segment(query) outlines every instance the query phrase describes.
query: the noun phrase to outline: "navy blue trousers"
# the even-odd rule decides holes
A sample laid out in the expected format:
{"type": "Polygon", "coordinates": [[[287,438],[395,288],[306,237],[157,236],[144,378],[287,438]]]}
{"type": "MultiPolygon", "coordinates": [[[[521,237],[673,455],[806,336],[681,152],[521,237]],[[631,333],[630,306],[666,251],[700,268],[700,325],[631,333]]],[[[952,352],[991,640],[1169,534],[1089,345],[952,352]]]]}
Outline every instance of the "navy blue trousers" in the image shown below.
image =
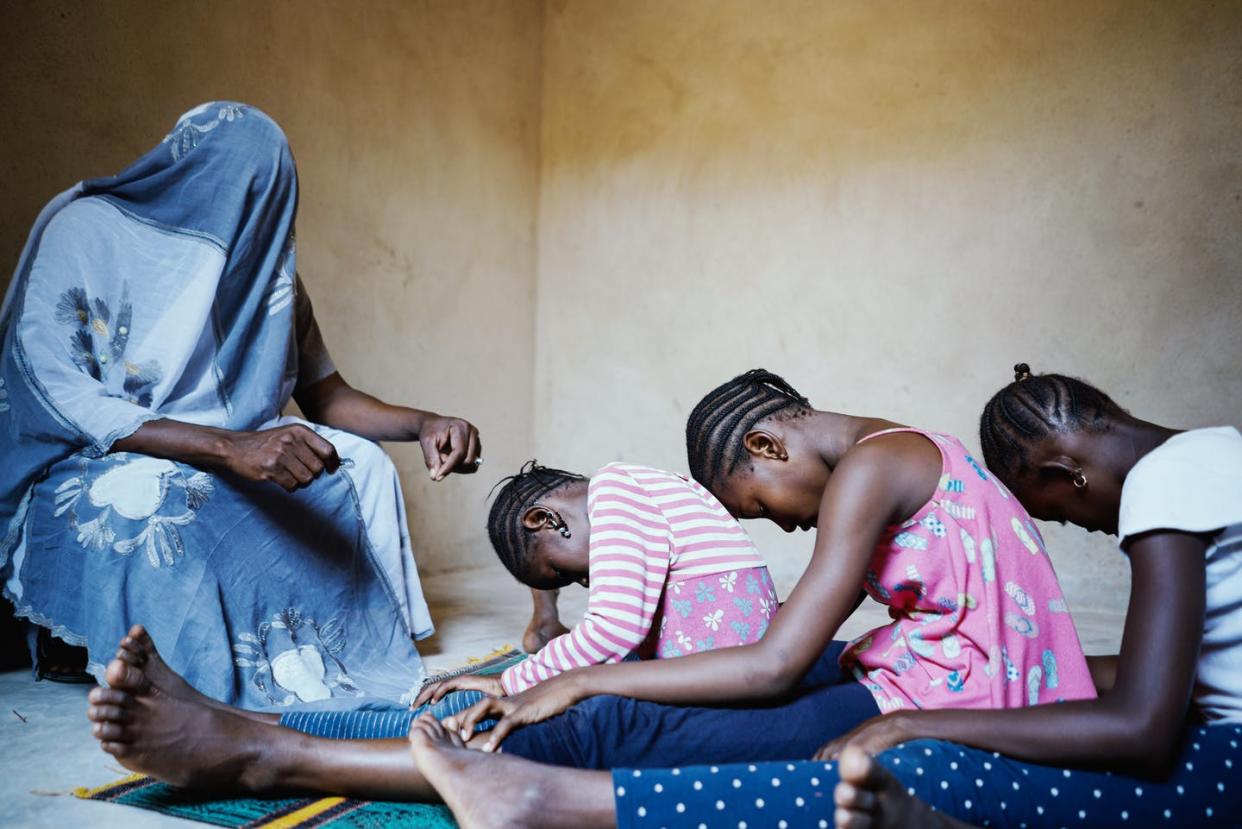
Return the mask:
{"type": "MultiPolygon", "coordinates": [[[[924,740],[908,743],[879,754],[877,759],[915,795],[936,809],[975,826],[1032,829],[1055,827],[1087,829],[1152,829],[1242,827],[1238,806],[1242,792],[1242,729],[1232,724],[1189,728],[1172,771],[1160,780],[1033,764],[947,742],[924,740]]],[[[747,829],[833,826],[833,792],[838,779],[835,763],[802,762],[699,765],[659,769],[642,768],[613,770],[614,796],[618,829],[683,829],[687,827],[747,829]]]]}
{"type": "MultiPolygon", "coordinates": [[[[821,745],[880,713],[871,693],[840,670],[837,661],[845,643],[836,641],[829,646],[792,695],[761,706],[695,707],[672,706],[613,696],[594,697],[549,720],[514,731],[503,743],[504,752],[543,763],[587,769],[637,768],[711,762],[722,763],[809,758],[821,745]]],[[[279,724],[318,736],[351,739],[405,738],[412,722],[422,711],[309,712],[285,714],[279,724]]],[[[476,691],[447,696],[431,712],[439,718],[464,709],[482,696],[476,691]]]]}

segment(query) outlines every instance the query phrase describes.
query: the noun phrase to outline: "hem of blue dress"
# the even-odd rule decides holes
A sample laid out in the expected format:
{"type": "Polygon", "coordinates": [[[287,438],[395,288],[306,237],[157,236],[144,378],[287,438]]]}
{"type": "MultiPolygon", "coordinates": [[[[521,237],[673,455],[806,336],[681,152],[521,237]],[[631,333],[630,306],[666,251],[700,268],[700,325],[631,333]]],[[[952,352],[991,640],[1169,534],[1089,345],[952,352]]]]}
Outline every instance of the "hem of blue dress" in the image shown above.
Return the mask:
{"type": "MultiPolygon", "coordinates": [[[[99,685],[106,686],[105,676],[106,666],[89,658],[89,645],[87,637],[73,632],[66,626],[57,624],[50,618],[38,612],[29,604],[22,604],[6,585],[3,588],[3,596],[14,606],[14,616],[27,621],[37,626],[48,630],[50,634],[72,646],[81,647],[88,650],[88,658],[86,672],[91,674],[99,685]]],[[[38,662],[37,655],[32,654],[33,660],[32,670],[38,679],[38,662]]]]}

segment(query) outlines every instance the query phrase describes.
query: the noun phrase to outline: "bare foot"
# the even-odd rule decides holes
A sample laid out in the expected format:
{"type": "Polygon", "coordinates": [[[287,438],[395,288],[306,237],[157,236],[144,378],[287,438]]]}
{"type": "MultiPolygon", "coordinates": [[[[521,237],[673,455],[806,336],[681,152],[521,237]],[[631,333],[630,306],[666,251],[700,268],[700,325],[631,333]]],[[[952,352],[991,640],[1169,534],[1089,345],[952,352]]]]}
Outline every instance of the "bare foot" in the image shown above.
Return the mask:
{"type": "MultiPolygon", "coordinates": [[[[149,634],[142,625],[134,625],[120,643],[114,659],[140,671],[141,678],[133,681],[156,685],[167,695],[184,701],[208,706],[237,715],[273,724],[279,722],[279,715],[248,711],[232,707],[203,694],[194,688],[163,661],[149,634]]],[[[112,679],[108,678],[109,684],[115,686],[112,679]]]]}
{"type": "Polygon", "coordinates": [[[261,725],[198,693],[163,663],[142,626],[135,626],[123,641],[117,657],[108,664],[105,675],[110,687],[95,687],[89,694],[88,718],[92,721],[92,733],[100,742],[102,749],[132,771],[147,774],[174,785],[191,788],[260,790],[270,785],[262,773],[264,739],[261,725]]]}
{"type": "Polygon", "coordinates": [[[612,827],[615,823],[610,774],[606,772],[593,772],[545,766],[517,757],[483,752],[466,748],[458,735],[425,713],[414,722],[409,735],[415,765],[450,808],[462,829],[499,829],[529,827],[612,827]],[[488,792],[488,798],[480,797],[480,792],[488,792]]]}
{"type": "Polygon", "coordinates": [[[559,590],[540,591],[532,589],[533,607],[532,616],[522,640],[522,648],[527,653],[537,653],[553,639],[570,631],[559,620],[557,601],[559,590]]]}
{"type": "Polygon", "coordinates": [[[871,756],[857,747],[849,746],[841,754],[839,765],[840,781],[834,790],[836,829],[968,829],[969,825],[934,811],[924,803],[913,796],[884,768],[871,756]]]}
{"type": "Polygon", "coordinates": [[[118,681],[112,678],[113,664],[119,661],[125,666],[117,669],[125,672],[124,676],[118,675],[118,680],[128,688],[141,692],[151,685],[158,686],[164,694],[189,702],[193,702],[225,710],[233,710],[228,706],[210,698],[193,688],[185,679],[175,672],[162,660],[149,634],[142,625],[134,625],[120,643],[113,661],[108,667],[107,680],[112,687],[117,687],[118,681]]]}
{"type": "Polygon", "coordinates": [[[557,617],[550,620],[542,620],[533,618],[524,633],[522,641],[522,649],[529,654],[537,653],[553,639],[570,631],[563,625],[557,617]]]}

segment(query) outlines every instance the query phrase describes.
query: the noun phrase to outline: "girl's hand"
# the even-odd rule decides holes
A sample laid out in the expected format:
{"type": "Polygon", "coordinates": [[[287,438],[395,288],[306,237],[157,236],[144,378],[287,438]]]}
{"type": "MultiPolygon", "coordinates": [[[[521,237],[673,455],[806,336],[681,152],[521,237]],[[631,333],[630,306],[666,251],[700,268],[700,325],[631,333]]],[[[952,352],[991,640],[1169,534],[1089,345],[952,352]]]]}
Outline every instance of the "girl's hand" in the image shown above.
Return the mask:
{"type": "Polygon", "coordinates": [[[813,759],[819,761],[835,761],[847,745],[855,745],[871,755],[875,755],[889,748],[917,738],[912,726],[910,713],[894,713],[875,717],[863,723],[847,733],[829,742],[820,748],[813,759]]]}
{"type": "Polygon", "coordinates": [[[484,699],[457,715],[444,720],[446,727],[458,729],[464,740],[469,739],[477,723],[490,718],[495,718],[499,720],[482,746],[483,751],[494,752],[513,729],[539,722],[562,713],[583,698],[575,683],[569,680],[569,674],[562,674],[518,694],[506,697],[484,699]]]}
{"type": "Polygon", "coordinates": [[[425,704],[438,702],[451,691],[470,690],[480,691],[493,697],[504,697],[506,692],[499,678],[474,675],[461,675],[424,686],[410,708],[415,709],[425,704]]]}

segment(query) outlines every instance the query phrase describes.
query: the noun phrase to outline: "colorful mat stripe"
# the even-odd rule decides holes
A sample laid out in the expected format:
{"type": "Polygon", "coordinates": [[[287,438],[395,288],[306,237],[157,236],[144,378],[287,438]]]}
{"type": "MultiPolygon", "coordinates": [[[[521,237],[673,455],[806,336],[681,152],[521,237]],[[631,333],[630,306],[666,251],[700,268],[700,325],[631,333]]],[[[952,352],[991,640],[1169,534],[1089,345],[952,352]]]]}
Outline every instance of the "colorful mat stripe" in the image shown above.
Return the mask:
{"type": "MultiPolygon", "coordinates": [[[[273,799],[269,800],[248,798],[213,799],[205,795],[174,788],[147,776],[136,774],[95,788],[81,787],[72,792],[77,798],[121,804],[232,829],[370,829],[379,826],[416,827],[420,829],[457,829],[449,809],[440,805],[353,800],[340,797],[273,799]]],[[[428,683],[463,674],[495,675],[526,658],[525,654],[507,645],[480,659],[473,659],[465,666],[428,678],[428,683]]]]}

